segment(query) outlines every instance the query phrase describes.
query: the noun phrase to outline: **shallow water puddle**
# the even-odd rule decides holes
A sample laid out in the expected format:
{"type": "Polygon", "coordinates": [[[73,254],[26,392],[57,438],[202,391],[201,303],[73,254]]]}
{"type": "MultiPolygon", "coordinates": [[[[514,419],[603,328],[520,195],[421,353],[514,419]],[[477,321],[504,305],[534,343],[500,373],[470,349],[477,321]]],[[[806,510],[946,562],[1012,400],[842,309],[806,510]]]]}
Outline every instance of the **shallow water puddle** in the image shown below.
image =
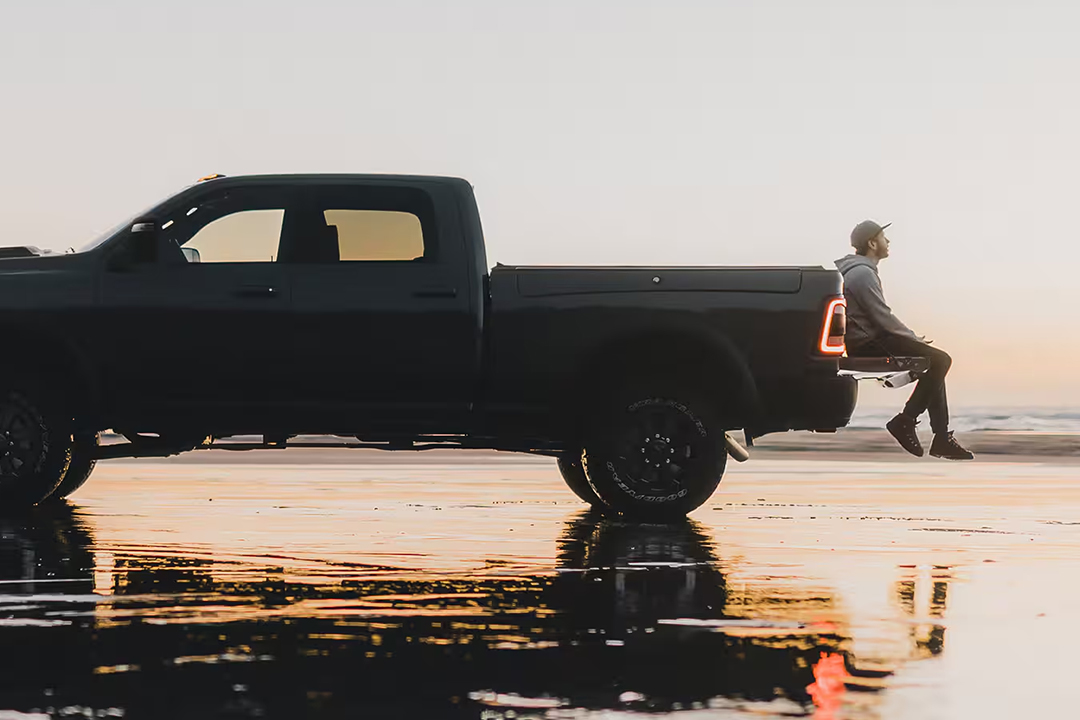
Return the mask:
{"type": "Polygon", "coordinates": [[[1007,487],[1008,467],[989,468],[992,478],[941,479],[900,464],[844,463],[833,475],[816,465],[811,483],[780,461],[733,474],[713,501],[683,525],[644,525],[604,520],[580,509],[549,464],[493,461],[481,463],[316,467],[147,463],[106,465],[72,504],[0,521],[0,642],[6,650],[0,681],[0,708],[59,716],[70,707],[156,716],[335,716],[374,712],[393,716],[560,717],[604,712],[674,712],[715,716],[844,718],[994,716],[1019,707],[1055,707],[1069,685],[1063,681],[1080,624],[1073,598],[1080,535],[1080,503],[1066,470],[1021,473],[1046,488],[1058,483],[1057,499],[1015,510],[1010,492],[995,496],[993,486],[1007,487]],[[972,690],[998,682],[991,697],[972,690]]]}

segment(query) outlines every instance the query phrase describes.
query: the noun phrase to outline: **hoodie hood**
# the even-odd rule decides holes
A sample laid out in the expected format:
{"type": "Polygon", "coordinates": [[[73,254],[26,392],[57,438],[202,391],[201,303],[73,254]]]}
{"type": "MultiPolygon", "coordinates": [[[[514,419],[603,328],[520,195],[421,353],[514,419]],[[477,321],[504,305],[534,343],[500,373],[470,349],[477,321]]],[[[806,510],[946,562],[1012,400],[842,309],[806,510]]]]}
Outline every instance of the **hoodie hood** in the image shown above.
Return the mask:
{"type": "Polygon", "coordinates": [[[842,274],[853,268],[861,265],[869,267],[876,273],[877,271],[877,263],[865,256],[854,254],[850,254],[835,261],[835,265],[842,274]]]}

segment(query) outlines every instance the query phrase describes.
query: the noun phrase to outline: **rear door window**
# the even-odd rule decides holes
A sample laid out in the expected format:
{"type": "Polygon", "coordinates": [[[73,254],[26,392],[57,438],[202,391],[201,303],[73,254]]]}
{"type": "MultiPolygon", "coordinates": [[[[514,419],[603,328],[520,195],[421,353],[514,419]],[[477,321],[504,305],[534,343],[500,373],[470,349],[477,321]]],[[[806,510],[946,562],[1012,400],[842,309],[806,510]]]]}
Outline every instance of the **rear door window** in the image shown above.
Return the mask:
{"type": "Polygon", "coordinates": [[[283,262],[317,264],[361,262],[365,263],[432,262],[437,256],[438,244],[434,207],[428,194],[416,188],[375,186],[358,184],[310,188],[307,192],[302,210],[290,213],[287,218],[281,258],[283,262]]]}

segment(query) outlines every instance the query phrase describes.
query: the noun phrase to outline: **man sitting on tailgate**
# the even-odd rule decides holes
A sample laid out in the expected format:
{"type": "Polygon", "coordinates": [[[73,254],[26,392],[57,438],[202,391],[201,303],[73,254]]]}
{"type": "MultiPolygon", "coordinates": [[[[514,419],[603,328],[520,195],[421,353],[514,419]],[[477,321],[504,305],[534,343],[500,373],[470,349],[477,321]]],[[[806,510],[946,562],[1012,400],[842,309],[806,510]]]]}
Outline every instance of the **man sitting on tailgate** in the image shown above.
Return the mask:
{"type": "Polygon", "coordinates": [[[844,290],[847,306],[847,351],[851,357],[903,356],[928,358],[930,366],[917,384],[903,411],[886,424],[886,428],[906,451],[921,458],[925,454],[916,431],[919,416],[928,411],[934,437],[930,450],[930,456],[955,460],[970,460],[975,456],[959,444],[950,431],[945,379],[951,365],[950,356],[913,332],[894,315],[885,301],[878,272],[878,263],[889,256],[890,240],[883,234],[886,227],[868,219],[856,225],[849,238],[856,252],[835,262],[844,278],[844,290]]]}

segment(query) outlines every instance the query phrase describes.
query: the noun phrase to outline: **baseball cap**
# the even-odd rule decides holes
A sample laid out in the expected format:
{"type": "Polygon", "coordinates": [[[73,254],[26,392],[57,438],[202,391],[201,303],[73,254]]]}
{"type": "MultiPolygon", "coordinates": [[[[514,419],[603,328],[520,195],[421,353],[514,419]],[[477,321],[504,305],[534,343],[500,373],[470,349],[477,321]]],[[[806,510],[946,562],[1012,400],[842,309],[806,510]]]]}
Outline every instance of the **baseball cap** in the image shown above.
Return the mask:
{"type": "Polygon", "coordinates": [[[871,220],[864,220],[856,225],[852,231],[850,238],[852,246],[857,249],[862,249],[866,248],[869,242],[885,229],[891,225],[891,222],[881,225],[875,221],[871,220]]]}

